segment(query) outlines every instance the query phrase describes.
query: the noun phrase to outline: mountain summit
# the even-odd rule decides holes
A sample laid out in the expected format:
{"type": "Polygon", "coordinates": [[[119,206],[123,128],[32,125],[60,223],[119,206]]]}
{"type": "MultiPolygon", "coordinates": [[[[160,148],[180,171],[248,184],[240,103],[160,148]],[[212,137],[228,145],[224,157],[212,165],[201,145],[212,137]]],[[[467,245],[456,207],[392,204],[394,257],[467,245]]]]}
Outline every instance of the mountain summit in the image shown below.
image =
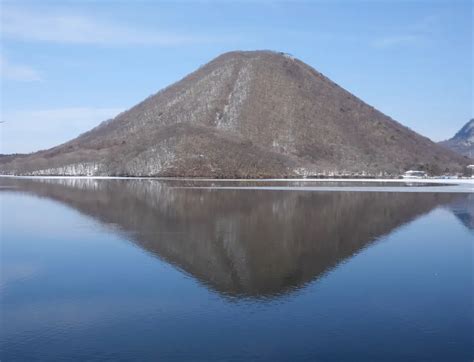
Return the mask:
{"type": "Polygon", "coordinates": [[[237,51],[223,54],[176,83],[160,91],[129,110],[62,145],[23,157],[0,159],[0,173],[47,175],[116,175],[139,176],[235,177],[279,177],[309,175],[363,174],[367,175],[398,174],[407,168],[440,169],[459,169],[466,163],[465,159],[408,129],[365,103],[301,61],[287,54],[268,51],[237,51]]]}
{"type": "Polygon", "coordinates": [[[439,143],[440,144],[458,153],[469,157],[474,158],[474,119],[472,119],[464,125],[461,130],[456,133],[455,136],[448,140],[439,143]]]}

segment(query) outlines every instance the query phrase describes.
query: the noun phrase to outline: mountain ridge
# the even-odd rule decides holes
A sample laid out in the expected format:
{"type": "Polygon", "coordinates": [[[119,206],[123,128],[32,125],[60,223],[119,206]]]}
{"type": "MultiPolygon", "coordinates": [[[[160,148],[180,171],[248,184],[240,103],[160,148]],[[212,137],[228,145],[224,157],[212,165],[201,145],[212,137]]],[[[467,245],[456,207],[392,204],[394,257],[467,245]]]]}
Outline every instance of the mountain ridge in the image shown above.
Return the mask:
{"type": "Polygon", "coordinates": [[[235,52],[224,53],[177,82],[161,90],[133,107],[72,140],[55,147],[7,162],[0,161],[0,172],[5,173],[43,175],[170,176],[231,178],[238,177],[285,177],[319,175],[396,175],[408,168],[421,168],[429,171],[460,170],[466,163],[465,159],[421,136],[370,106],[308,65],[287,54],[268,51],[235,52]]]}
{"type": "Polygon", "coordinates": [[[439,142],[439,144],[453,151],[465,156],[472,158],[474,157],[474,118],[468,121],[453,137],[445,141],[439,142]]]}

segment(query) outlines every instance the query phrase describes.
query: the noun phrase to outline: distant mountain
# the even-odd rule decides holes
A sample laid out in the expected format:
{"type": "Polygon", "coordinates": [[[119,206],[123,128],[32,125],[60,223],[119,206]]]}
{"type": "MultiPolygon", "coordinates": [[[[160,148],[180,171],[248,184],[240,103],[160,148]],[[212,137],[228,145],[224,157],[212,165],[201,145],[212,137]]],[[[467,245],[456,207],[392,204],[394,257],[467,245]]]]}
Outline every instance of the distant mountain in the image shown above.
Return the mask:
{"type": "Polygon", "coordinates": [[[219,177],[289,177],[307,175],[363,175],[398,174],[408,168],[417,168],[435,172],[446,169],[461,170],[467,160],[405,127],[368,105],[309,66],[287,54],[268,51],[238,52],[223,54],[180,81],[153,95],[129,110],[70,141],[59,146],[6,162],[0,161],[0,173],[47,175],[101,175],[219,177]]]}
{"type": "Polygon", "coordinates": [[[448,140],[439,143],[440,144],[462,155],[474,158],[474,119],[471,119],[467,124],[463,126],[461,130],[455,134],[455,136],[448,140]]]}

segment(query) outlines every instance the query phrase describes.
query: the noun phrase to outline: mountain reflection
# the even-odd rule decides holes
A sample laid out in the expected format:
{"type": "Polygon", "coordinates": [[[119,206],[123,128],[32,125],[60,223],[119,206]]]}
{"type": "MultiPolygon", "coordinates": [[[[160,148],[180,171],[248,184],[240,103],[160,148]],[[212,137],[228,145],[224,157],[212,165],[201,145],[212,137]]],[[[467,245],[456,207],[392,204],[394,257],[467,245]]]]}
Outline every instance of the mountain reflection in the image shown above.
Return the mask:
{"type": "Polygon", "coordinates": [[[452,203],[450,207],[454,215],[460,220],[462,224],[472,232],[474,232],[474,194],[469,194],[466,198],[458,200],[452,203]]]}
{"type": "Polygon", "coordinates": [[[112,224],[128,234],[134,243],[166,262],[171,263],[221,294],[234,297],[272,297],[295,290],[314,280],[384,235],[440,205],[457,204],[457,211],[466,196],[453,194],[353,192],[320,192],[190,189],[172,187],[183,184],[153,180],[89,180],[71,179],[27,180],[2,179],[3,190],[24,192],[60,201],[105,224],[112,224]]]}

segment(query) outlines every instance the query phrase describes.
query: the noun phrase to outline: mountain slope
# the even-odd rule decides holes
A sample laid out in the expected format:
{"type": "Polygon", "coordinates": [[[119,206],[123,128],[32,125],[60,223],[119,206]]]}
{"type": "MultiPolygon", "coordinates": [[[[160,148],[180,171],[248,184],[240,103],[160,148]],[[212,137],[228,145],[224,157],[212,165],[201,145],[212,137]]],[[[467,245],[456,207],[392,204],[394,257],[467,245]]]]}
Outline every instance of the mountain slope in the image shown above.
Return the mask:
{"type": "Polygon", "coordinates": [[[293,176],[304,174],[339,174],[358,173],[375,174],[386,173],[397,174],[407,168],[420,167],[427,169],[460,169],[465,163],[465,159],[406,128],[349,93],[304,63],[285,54],[266,51],[232,52],[223,54],[180,81],[150,97],[134,107],[73,140],[54,148],[0,165],[2,173],[31,174],[77,174],[155,176],[252,177],[293,176]]]}
{"type": "Polygon", "coordinates": [[[464,125],[461,130],[457,132],[455,136],[448,140],[440,142],[440,144],[449,149],[463,155],[473,158],[474,156],[474,119],[472,119],[464,125]]]}

